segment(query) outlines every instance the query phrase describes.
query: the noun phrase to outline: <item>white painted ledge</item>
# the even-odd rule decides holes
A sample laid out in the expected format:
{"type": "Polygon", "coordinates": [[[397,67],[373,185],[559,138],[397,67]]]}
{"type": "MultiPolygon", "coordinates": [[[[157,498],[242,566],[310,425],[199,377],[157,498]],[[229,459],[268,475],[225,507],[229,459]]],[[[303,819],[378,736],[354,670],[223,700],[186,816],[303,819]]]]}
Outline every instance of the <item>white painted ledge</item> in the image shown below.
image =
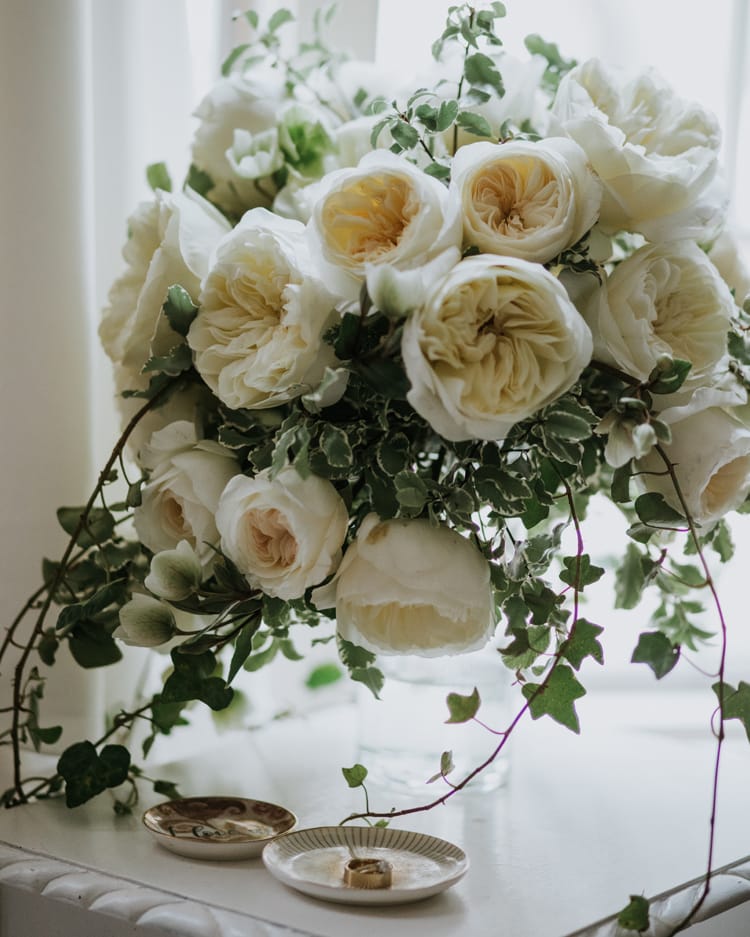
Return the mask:
{"type": "MultiPolygon", "coordinates": [[[[510,786],[493,794],[457,797],[438,810],[401,819],[395,825],[441,836],[464,847],[472,860],[469,874],[448,892],[412,906],[370,909],[333,905],[297,894],[272,878],[258,859],[233,862],[199,862],[168,853],[153,842],[137,817],[115,817],[106,796],[71,812],[58,800],[0,812],[0,933],[5,937],[290,937],[297,934],[318,937],[481,937],[495,933],[516,937],[625,937],[611,919],[633,893],[655,896],[649,937],[664,937],[669,923],[681,919],[697,895],[706,857],[713,741],[707,726],[714,703],[710,694],[674,691],[634,694],[592,693],[578,704],[583,730],[577,737],[548,720],[523,725],[512,742],[510,786]]],[[[339,769],[356,761],[355,722],[350,706],[277,722],[259,730],[188,740],[193,755],[149,771],[176,780],[185,795],[234,794],[284,803],[298,815],[301,827],[335,823],[362,805],[360,792],[347,789],[339,769]]],[[[690,937],[748,937],[750,922],[750,857],[750,820],[746,805],[750,750],[744,734],[731,725],[723,757],[715,862],[723,866],[690,937]]],[[[403,796],[371,788],[371,804],[381,809],[408,805],[403,796]]],[[[143,809],[157,800],[144,795],[143,809]]]]}

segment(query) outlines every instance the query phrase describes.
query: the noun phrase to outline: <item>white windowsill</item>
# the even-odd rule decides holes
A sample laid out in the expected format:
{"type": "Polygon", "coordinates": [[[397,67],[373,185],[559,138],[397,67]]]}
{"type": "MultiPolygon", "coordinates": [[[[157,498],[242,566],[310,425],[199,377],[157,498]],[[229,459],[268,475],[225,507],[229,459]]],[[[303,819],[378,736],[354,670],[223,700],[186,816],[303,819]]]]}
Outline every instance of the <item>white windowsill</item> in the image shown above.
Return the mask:
{"type": "MultiPolygon", "coordinates": [[[[295,933],[343,937],[365,930],[369,937],[415,937],[427,928],[433,937],[497,933],[498,923],[513,937],[564,937],[618,911],[632,894],[656,895],[702,874],[706,854],[713,741],[705,729],[713,702],[704,692],[654,692],[635,695],[599,692],[578,702],[584,732],[578,737],[546,719],[520,726],[511,746],[511,779],[508,788],[489,795],[463,795],[431,813],[414,815],[395,824],[448,838],[465,848],[472,862],[468,875],[447,893],[417,905],[371,911],[327,904],[296,894],[273,879],[259,860],[205,864],[160,850],[141,826],[138,816],[115,818],[106,797],[70,812],[58,800],[0,813],[0,930],[5,937],[27,937],[31,914],[49,922],[45,937],[88,937],[85,925],[98,937],[137,934],[177,937],[277,937],[295,933]]],[[[272,724],[262,730],[220,736],[186,762],[169,767],[185,795],[230,793],[283,803],[299,815],[300,827],[336,823],[362,804],[360,791],[348,791],[339,771],[356,760],[353,712],[344,707],[272,724]]],[[[731,730],[725,747],[715,865],[736,862],[750,850],[750,820],[745,807],[750,751],[743,733],[731,730]]],[[[716,886],[714,912],[749,897],[750,862],[716,886]]],[[[401,800],[372,788],[371,803],[387,809],[401,800]]],[[[725,925],[717,932],[695,928],[694,934],[734,934],[725,925]]],[[[590,937],[616,934],[610,927],[589,930],[590,937]]]]}

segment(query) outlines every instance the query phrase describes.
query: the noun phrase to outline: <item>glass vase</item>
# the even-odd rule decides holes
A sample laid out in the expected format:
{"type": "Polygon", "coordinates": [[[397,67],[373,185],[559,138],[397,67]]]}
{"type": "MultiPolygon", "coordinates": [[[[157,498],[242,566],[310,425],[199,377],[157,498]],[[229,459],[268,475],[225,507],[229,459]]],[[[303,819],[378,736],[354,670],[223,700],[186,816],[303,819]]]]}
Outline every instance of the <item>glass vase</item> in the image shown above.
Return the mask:
{"type": "MultiPolygon", "coordinates": [[[[511,676],[503,665],[495,648],[489,647],[480,651],[452,657],[424,658],[411,655],[378,657],[377,665],[385,675],[385,684],[378,700],[364,687],[358,687],[358,761],[368,769],[368,782],[405,791],[431,793],[433,786],[445,784],[439,779],[432,785],[425,787],[428,780],[440,771],[442,752],[451,751],[455,768],[447,777],[454,784],[488,758],[501,741],[500,732],[507,728],[509,717],[509,692],[511,676]],[[445,700],[451,691],[467,696],[477,687],[482,704],[474,721],[445,724],[450,714],[445,700]]],[[[467,791],[482,792],[499,788],[507,782],[509,765],[507,753],[503,751],[467,785],[467,791]]]]}

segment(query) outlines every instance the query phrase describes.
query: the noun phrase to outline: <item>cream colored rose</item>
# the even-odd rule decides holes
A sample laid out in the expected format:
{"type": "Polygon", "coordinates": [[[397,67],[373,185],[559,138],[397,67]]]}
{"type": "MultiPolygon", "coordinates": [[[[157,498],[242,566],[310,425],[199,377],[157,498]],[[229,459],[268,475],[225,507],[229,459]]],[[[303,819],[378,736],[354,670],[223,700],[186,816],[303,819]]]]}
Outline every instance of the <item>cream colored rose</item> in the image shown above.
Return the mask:
{"type": "Polygon", "coordinates": [[[722,193],[706,192],[716,173],[720,133],[715,118],[695,103],[684,101],[654,72],[646,72],[627,80],[609,71],[595,58],[572,69],[561,82],[551,111],[559,129],[576,141],[583,149],[604,186],[600,223],[607,230],[640,232],[652,241],[678,237],[702,238],[719,223],[725,207],[722,193]]]}
{"type": "Polygon", "coordinates": [[[348,524],[348,514],[345,504],[331,483],[312,474],[303,479],[293,467],[287,467],[272,479],[267,471],[252,478],[240,474],[231,480],[221,496],[215,520],[221,534],[221,549],[245,576],[250,584],[271,596],[289,600],[301,597],[307,588],[316,585],[333,572],[339,562],[348,524]]]}
{"type": "Polygon", "coordinates": [[[702,250],[689,240],[659,245],[645,245],[617,266],[601,289],[589,278],[593,291],[578,304],[594,335],[594,357],[617,367],[644,382],[663,356],[690,361],[693,366],[687,380],[693,384],[711,371],[726,352],[727,334],[734,305],[728,288],[702,250]]]}
{"type": "Polygon", "coordinates": [[[348,548],[333,580],[313,593],[313,601],[321,609],[335,607],[338,631],[343,638],[378,653],[393,654],[412,654],[429,657],[462,653],[482,648],[492,635],[496,621],[492,597],[488,564],[477,548],[453,529],[433,526],[426,520],[400,520],[380,521],[376,514],[369,514],[362,523],[355,540],[348,548]]]}
{"type": "Polygon", "coordinates": [[[214,263],[203,285],[199,312],[189,329],[188,342],[195,354],[195,365],[205,382],[229,408],[271,408],[311,390],[319,383],[327,366],[335,364],[334,351],[321,338],[336,316],[336,299],[319,280],[308,255],[303,225],[260,208],[248,212],[234,230],[218,245],[214,263]]]}
{"type": "Polygon", "coordinates": [[[255,138],[258,150],[262,150],[262,133],[270,131],[274,143],[278,110],[286,99],[283,72],[264,63],[257,64],[245,74],[235,73],[215,84],[196,109],[195,114],[199,121],[192,147],[192,159],[194,164],[211,177],[214,186],[208,193],[209,197],[224,210],[237,214],[256,206],[269,204],[270,198],[263,188],[256,185],[255,178],[237,174],[236,159],[231,157],[236,144],[239,148],[250,138],[255,138]]]}
{"type": "MultiPolygon", "coordinates": [[[[680,420],[670,421],[666,414],[672,434],[672,442],[664,448],[669,459],[674,465],[677,478],[691,516],[699,525],[710,526],[741,504],[750,492],[750,428],[736,416],[738,412],[714,406],[691,413],[680,420]]],[[[667,502],[681,512],[682,506],[668,475],[664,475],[665,465],[659,454],[653,451],[648,457],[636,463],[640,481],[648,491],[661,493],[667,502]]]]}
{"type": "Polygon", "coordinates": [[[134,511],[134,523],[139,539],[154,553],[177,548],[180,541],[186,541],[195,552],[205,568],[209,568],[216,555],[212,547],[217,545],[219,537],[214,518],[220,496],[227,483],[239,470],[233,454],[212,440],[198,440],[193,424],[182,421],[173,423],[154,434],[142,454],[142,461],[151,474],[142,491],[142,503],[134,511]]]}
{"type": "Polygon", "coordinates": [[[407,396],[412,406],[447,440],[503,439],[513,425],[559,397],[571,387],[591,358],[592,343],[589,329],[558,281],[540,265],[513,258],[480,255],[463,260],[435,284],[405,325],[401,350],[411,386],[407,396]]]}
{"type": "Polygon", "coordinates": [[[564,138],[549,138],[538,142],[512,141],[502,144],[479,142],[463,146],[456,154],[453,161],[451,187],[455,189],[463,207],[464,245],[477,247],[480,251],[545,263],[578,241],[596,223],[601,199],[601,184],[588,166],[583,150],[571,140],[564,138]]]}
{"type": "Polygon", "coordinates": [[[421,265],[449,247],[459,247],[461,242],[461,220],[458,200],[452,198],[444,185],[403,158],[386,151],[376,150],[364,157],[356,168],[332,172],[321,181],[308,229],[312,251],[325,281],[337,292],[349,298],[356,298],[369,266],[387,263],[402,270],[421,265]]]}
{"type": "Polygon", "coordinates": [[[725,229],[712,245],[708,253],[710,259],[719,272],[722,278],[733,292],[736,304],[741,307],[746,300],[750,298],[750,268],[741,253],[736,234],[731,229],[725,229]]]}
{"type": "Polygon", "coordinates": [[[162,311],[170,287],[176,284],[183,286],[195,301],[198,297],[201,280],[208,271],[211,252],[230,226],[216,209],[188,188],[184,193],[174,194],[158,191],[153,202],[142,204],[129,221],[130,236],[122,252],[128,268],[113,284],[99,329],[100,338],[105,351],[118,368],[118,385],[128,389],[141,389],[148,385],[149,375],[140,374],[143,365],[152,354],[164,354],[181,339],[170,327],[162,311]]]}

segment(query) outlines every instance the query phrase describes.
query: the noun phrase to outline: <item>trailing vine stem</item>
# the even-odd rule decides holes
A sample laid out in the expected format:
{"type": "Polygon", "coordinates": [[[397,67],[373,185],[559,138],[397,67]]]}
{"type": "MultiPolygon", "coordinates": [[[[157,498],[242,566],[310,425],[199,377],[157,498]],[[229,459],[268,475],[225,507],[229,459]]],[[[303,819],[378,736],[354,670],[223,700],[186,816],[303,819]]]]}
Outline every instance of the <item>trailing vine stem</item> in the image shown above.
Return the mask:
{"type": "Polygon", "coordinates": [[[703,887],[699,896],[689,912],[669,933],[666,937],[672,937],[689,926],[709,895],[713,870],[718,794],[718,786],[723,745],[725,737],[725,718],[724,713],[725,681],[727,646],[727,625],[719,595],[707,561],[701,545],[699,535],[676,474],[674,465],[660,443],[655,448],[665,466],[676,495],[687,521],[689,532],[705,576],[705,583],[711,594],[718,617],[721,635],[717,690],[718,704],[718,726],[715,731],[716,739],[716,746],[713,771],[707,864],[703,887]]]}
{"type": "MultiPolygon", "coordinates": [[[[121,712],[114,718],[112,727],[106,731],[93,744],[97,749],[116,733],[122,730],[130,729],[135,721],[153,705],[151,700],[131,712],[121,712]]],[[[35,779],[41,781],[38,785],[26,793],[22,800],[18,795],[18,788],[16,788],[16,799],[8,803],[9,807],[18,806],[52,788],[62,780],[61,776],[56,773],[47,777],[41,778],[28,778],[22,781],[21,785],[35,779]]]]}
{"type": "Polygon", "coordinates": [[[46,595],[40,607],[34,626],[14,669],[13,676],[13,713],[11,731],[11,738],[13,762],[13,788],[16,793],[16,803],[27,803],[29,795],[24,794],[21,772],[21,732],[20,720],[23,703],[24,672],[36,641],[41,633],[54,597],[63,580],[80,535],[87,528],[90,514],[110,476],[112,470],[119,459],[130,436],[143,417],[163,399],[173,386],[172,382],[166,384],[138,410],[127,424],[99,475],[96,485],[82,511],[76,527],[71,535],[55,573],[51,580],[35,592],[25,605],[8,630],[0,654],[5,651],[17,628],[27,613],[46,590],[46,595]]]}
{"type": "Polygon", "coordinates": [[[427,803],[403,809],[380,812],[370,810],[367,798],[365,811],[351,814],[342,820],[339,825],[358,819],[390,819],[429,811],[445,803],[458,792],[464,788],[499,756],[516,727],[530,708],[533,703],[546,689],[553,674],[565,656],[567,650],[575,635],[580,591],[581,558],[584,552],[584,543],[579,519],[575,508],[572,490],[565,479],[560,478],[564,486],[577,539],[577,548],[573,592],[574,615],[572,624],[564,640],[553,656],[551,666],[535,690],[526,700],[505,730],[487,730],[501,736],[499,743],[486,759],[469,772],[456,784],[450,782],[450,789],[441,796],[427,803]]]}

